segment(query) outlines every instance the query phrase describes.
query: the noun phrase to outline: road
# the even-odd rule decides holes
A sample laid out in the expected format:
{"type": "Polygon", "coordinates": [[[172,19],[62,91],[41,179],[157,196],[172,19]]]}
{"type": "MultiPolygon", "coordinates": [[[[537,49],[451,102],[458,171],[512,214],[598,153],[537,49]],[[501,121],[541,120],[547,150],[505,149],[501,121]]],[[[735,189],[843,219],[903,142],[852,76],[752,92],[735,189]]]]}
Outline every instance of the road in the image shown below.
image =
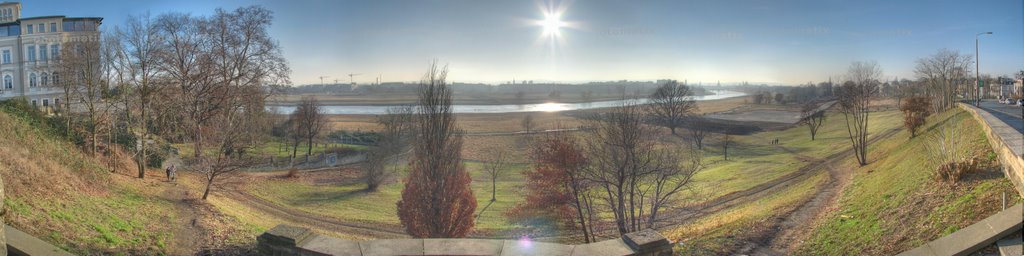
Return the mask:
{"type": "Polygon", "coordinates": [[[983,100],[980,105],[981,109],[989,112],[1021,133],[1024,133],[1024,112],[1020,106],[1001,104],[994,100],[983,100]]]}

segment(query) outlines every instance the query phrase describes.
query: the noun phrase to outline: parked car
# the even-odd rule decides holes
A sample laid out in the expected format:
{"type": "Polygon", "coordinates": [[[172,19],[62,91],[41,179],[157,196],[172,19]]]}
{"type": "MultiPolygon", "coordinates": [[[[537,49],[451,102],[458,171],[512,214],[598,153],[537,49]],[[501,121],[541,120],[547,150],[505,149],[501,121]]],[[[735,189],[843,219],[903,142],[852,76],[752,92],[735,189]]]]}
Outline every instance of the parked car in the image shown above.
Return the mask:
{"type": "Polygon", "coordinates": [[[1024,99],[1019,99],[1018,101],[1017,99],[1017,104],[1015,105],[1019,106],[1024,107],[1024,99]]]}

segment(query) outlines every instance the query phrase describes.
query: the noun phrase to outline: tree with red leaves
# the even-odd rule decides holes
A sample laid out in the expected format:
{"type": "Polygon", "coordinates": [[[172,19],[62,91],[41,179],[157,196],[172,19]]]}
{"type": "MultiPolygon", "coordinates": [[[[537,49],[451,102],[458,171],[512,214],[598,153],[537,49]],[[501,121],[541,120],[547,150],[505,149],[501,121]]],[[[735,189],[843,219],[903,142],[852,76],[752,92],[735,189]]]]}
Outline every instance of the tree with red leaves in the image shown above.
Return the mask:
{"type": "Polygon", "coordinates": [[[574,138],[563,134],[555,134],[542,139],[531,152],[534,160],[534,169],[523,172],[527,179],[527,193],[526,200],[508,211],[507,215],[512,219],[523,222],[538,218],[548,219],[558,221],[563,227],[582,231],[586,243],[591,242],[593,237],[593,228],[590,223],[594,216],[591,207],[593,199],[590,193],[589,185],[583,175],[589,161],[584,152],[574,138]]]}
{"type": "Polygon", "coordinates": [[[474,226],[474,213],[477,203],[470,186],[471,178],[462,163],[461,152],[462,144],[461,131],[457,128],[451,104],[451,88],[445,82],[448,67],[438,69],[435,61],[419,86],[419,100],[414,121],[413,157],[410,163],[410,172],[402,192],[402,199],[397,202],[399,219],[409,235],[419,238],[452,238],[465,237],[474,226]]]}
{"type": "Polygon", "coordinates": [[[910,138],[914,138],[919,128],[925,124],[927,117],[931,115],[931,102],[929,98],[925,97],[912,97],[907,99],[905,103],[900,106],[900,110],[904,113],[904,126],[911,134],[910,138]]]}

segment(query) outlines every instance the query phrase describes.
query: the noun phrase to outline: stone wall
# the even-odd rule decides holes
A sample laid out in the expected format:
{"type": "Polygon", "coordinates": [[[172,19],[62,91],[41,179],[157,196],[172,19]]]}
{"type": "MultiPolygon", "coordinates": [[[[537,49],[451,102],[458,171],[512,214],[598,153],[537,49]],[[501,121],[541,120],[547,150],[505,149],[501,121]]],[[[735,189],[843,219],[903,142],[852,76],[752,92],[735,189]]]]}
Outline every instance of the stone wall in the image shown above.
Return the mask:
{"type": "Polygon", "coordinates": [[[959,103],[958,106],[972,115],[980,124],[993,150],[998,156],[999,161],[1007,178],[1011,180],[1020,195],[1024,197],[1024,158],[1021,157],[1024,152],[1024,136],[1015,129],[990,113],[969,104],[959,103]]]}
{"type": "Polygon", "coordinates": [[[665,238],[653,230],[646,230],[627,234],[622,238],[581,245],[571,245],[523,240],[465,239],[390,239],[363,241],[344,240],[317,234],[305,228],[286,225],[278,225],[258,237],[258,249],[261,255],[340,255],[366,256],[375,255],[580,255],[627,255],[650,256],[672,256],[672,244],[665,238]]]}

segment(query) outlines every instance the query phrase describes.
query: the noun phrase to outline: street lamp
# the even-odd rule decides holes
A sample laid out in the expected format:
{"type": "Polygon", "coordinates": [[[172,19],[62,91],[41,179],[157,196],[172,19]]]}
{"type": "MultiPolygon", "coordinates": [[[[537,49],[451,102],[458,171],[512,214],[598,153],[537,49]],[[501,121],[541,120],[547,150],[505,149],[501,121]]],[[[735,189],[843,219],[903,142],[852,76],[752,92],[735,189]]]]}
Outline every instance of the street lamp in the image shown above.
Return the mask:
{"type": "Polygon", "coordinates": [[[979,46],[979,39],[980,35],[993,34],[993,32],[984,32],[976,34],[976,54],[975,58],[976,66],[976,106],[980,106],[981,89],[980,72],[979,46]]]}

